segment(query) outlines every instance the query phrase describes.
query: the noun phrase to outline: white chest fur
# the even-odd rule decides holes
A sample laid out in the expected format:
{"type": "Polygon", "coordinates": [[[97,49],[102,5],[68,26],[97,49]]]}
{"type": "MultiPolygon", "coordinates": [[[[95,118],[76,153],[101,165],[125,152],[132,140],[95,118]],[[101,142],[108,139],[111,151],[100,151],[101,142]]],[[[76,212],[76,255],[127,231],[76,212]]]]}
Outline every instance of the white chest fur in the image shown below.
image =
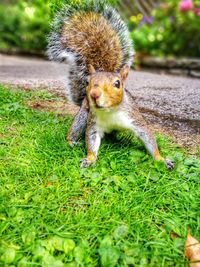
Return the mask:
{"type": "Polygon", "coordinates": [[[114,110],[96,110],[96,118],[97,128],[102,134],[105,133],[109,133],[115,130],[131,129],[131,120],[128,116],[124,111],[114,110]]]}

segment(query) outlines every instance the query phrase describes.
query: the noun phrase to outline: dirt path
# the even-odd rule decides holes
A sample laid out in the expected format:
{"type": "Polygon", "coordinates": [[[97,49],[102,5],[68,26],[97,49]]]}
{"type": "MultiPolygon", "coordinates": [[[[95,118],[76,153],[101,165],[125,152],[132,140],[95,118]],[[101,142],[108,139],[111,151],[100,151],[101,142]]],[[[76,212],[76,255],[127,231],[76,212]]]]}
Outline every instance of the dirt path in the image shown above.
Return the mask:
{"type": "MultiPolygon", "coordinates": [[[[131,71],[127,81],[127,88],[135,98],[142,112],[150,124],[153,124],[153,127],[175,136],[179,143],[186,145],[194,144],[199,145],[198,136],[200,132],[200,79],[194,79],[190,78],[156,74],[141,72],[131,71]]],[[[64,89],[66,73],[66,65],[53,63],[40,59],[0,55],[0,83],[20,86],[24,88],[39,89],[44,88],[64,94],[64,89]]]]}

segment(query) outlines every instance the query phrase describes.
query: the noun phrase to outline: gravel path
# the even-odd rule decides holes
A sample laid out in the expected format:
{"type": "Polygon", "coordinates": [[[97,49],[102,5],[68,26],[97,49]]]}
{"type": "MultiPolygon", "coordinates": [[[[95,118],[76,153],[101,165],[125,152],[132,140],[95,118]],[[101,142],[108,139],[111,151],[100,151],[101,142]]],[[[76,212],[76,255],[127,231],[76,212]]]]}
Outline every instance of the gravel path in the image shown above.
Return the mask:
{"type": "MultiPolygon", "coordinates": [[[[141,110],[149,122],[154,124],[169,132],[171,130],[175,132],[182,133],[186,136],[196,135],[200,133],[200,79],[196,79],[166,75],[156,74],[145,72],[131,71],[126,84],[128,89],[135,98],[141,110]]],[[[40,59],[12,56],[0,55],[0,83],[15,85],[27,88],[36,89],[43,88],[64,93],[64,89],[66,69],[66,65],[62,64],[58,64],[40,59]]]]}

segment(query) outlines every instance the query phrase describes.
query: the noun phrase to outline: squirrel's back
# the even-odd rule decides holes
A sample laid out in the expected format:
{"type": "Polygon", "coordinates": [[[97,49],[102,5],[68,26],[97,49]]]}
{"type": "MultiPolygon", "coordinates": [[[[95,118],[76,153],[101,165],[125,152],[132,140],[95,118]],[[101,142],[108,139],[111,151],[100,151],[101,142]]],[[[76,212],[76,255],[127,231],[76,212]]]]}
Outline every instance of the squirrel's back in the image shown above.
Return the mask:
{"type": "Polygon", "coordinates": [[[67,5],[56,15],[52,24],[52,31],[49,37],[48,53],[50,60],[61,61],[59,62],[65,61],[70,65],[69,78],[70,92],[68,94],[75,103],[80,104],[85,96],[85,90],[89,64],[92,65],[98,71],[116,72],[125,64],[131,65],[133,60],[133,50],[126,24],[121,19],[118,13],[111,7],[103,3],[96,3],[96,1],[86,1],[87,3],[80,5],[67,5]]]}

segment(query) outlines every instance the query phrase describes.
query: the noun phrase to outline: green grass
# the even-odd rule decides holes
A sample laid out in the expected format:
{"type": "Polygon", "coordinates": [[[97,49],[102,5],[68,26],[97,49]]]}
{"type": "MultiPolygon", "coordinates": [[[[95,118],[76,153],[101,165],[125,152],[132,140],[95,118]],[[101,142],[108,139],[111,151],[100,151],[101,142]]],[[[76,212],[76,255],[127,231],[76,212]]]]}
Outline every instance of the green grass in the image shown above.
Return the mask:
{"type": "Polygon", "coordinates": [[[194,157],[188,155],[160,134],[157,139],[163,155],[168,155],[175,163],[175,169],[170,172],[161,165],[154,162],[146,152],[143,146],[135,139],[130,142],[107,137],[102,144],[96,165],[83,170],[79,168],[79,160],[86,154],[84,142],[79,146],[70,149],[65,140],[66,132],[72,120],[72,116],[62,116],[54,113],[30,109],[26,103],[31,100],[61,100],[56,97],[44,92],[27,92],[7,89],[0,85],[0,207],[0,266],[46,266],[50,267],[97,266],[164,266],[188,266],[183,254],[184,242],[188,225],[191,229],[192,235],[200,240],[200,162],[194,157]],[[180,237],[173,240],[169,239],[171,231],[177,233],[180,237]]]}

